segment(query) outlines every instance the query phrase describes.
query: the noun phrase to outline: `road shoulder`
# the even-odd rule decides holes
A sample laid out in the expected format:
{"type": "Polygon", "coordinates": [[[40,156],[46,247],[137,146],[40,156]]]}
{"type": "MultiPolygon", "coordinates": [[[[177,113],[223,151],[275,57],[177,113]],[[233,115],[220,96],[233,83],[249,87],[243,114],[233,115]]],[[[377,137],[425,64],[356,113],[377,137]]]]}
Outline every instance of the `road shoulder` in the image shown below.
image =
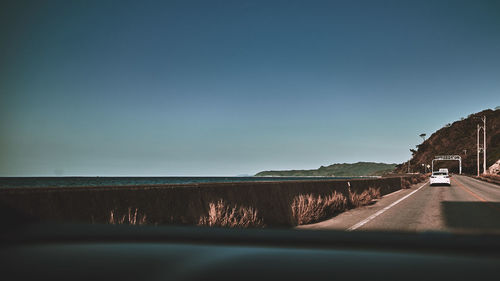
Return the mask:
{"type": "Polygon", "coordinates": [[[386,195],[381,198],[376,200],[370,205],[360,207],[343,212],[332,218],[318,223],[297,226],[296,229],[321,230],[348,230],[353,227],[374,215],[381,212],[385,209],[390,208],[390,206],[399,201],[426,184],[421,182],[413,185],[407,189],[401,189],[386,195]]]}

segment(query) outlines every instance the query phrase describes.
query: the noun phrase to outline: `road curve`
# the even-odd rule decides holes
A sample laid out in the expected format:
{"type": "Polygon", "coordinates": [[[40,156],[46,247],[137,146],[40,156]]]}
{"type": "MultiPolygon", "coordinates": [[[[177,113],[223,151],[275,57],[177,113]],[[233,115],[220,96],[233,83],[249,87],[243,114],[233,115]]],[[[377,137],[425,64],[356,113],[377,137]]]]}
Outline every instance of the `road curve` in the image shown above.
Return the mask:
{"type": "Polygon", "coordinates": [[[314,224],[299,226],[298,229],[329,229],[362,231],[366,230],[387,231],[407,231],[411,232],[434,231],[465,232],[489,232],[500,233],[500,186],[459,175],[453,175],[451,179],[451,186],[430,186],[428,182],[415,185],[411,188],[387,195],[371,205],[347,211],[329,220],[314,224]]]}

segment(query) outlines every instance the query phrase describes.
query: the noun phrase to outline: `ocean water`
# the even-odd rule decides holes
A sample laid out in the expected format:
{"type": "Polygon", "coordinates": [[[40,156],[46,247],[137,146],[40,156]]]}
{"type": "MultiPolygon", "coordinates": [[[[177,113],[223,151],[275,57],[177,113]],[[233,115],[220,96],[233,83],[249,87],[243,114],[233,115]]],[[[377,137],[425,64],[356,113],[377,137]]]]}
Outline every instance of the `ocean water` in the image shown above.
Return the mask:
{"type": "Polygon", "coordinates": [[[203,183],[226,182],[243,182],[266,181],[276,181],[305,180],[309,181],[314,180],[343,179],[347,179],[351,177],[0,177],[0,188],[33,187],[71,187],[94,186],[125,186],[148,185],[175,184],[203,183]]]}

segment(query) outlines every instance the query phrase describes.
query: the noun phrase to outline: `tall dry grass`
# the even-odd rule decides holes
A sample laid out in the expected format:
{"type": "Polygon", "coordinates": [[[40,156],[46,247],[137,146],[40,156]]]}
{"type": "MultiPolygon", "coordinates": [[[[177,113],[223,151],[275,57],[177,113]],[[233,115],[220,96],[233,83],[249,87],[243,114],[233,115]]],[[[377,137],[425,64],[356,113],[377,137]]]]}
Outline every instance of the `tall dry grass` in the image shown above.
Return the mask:
{"type": "Polygon", "coordinates": [[[113,209],[110,213],[109,223],[112,224],[124,224],[137,225],[141,225],[146,224],[146,215],[144,214],[140,215],[138,214],[138,210],[136,207],[133,213],[131,209],[132,208],[128,208],[128,212],[127,213],[120,216],[115,214],[115,212],[113,209]]]}
{"type": "Polygon", "coordinates": [[[332,215],[337,212],[345,210],[348,206],[348,199],[343,194],[333,190],[331,194],[323,196],[318,194],[317,196],[310,194],[300,195],[294,198],[291,205],[292,215],[296,224],[301,225],[321,220],[332,215]]]}
{"type": "Polygon", "coordinates": [[[358,194],[359,193],[352,192],[350,187],[348,191],[349,195],[349,201],[350,207],[357,207],[366,205],[372,202],[372,200],[376,199],[381,197],[380,189],[369,187],[368,189],[358,194]]]}
{"type": "Polygon", "coordinates": [[[349,187],[347,197],[340,192],[334,191],[330,194],[326,195],[317,195],[317,196],[310,194],[300,195],[294,198],[291,207],[293,216],[295,223],[299,225],[317,222],[332,216],[337,213],[344,211],[347,209],[362,206],[371,203],[373,199],[380,198],[380,189],[369,187],[368,189],[359,194],[354,192],[353,193],[349,187]]]}
{"type": "Polygon", "coordinates": [[[258,211],[251,207],[245,207],[237,206],[231,207],[227,205],[223,200],[219,200],[218,202],[214,203],[209,203],[209,209],[208,216],[201,217],[199,220],[198,225],[203,226],[231,227],[239,227],[243,228],[254,227],[263,227],[265,226],[262,219],[258,217],[258,211]]]}
{"type": "Polygon", "coordinates": [[[420,174],[405,178],[401,178],[401,187],[406,189],[411,187],[414,183],[415,184],[419,183],[428,179],[429,175],[425,174],[420,174]]]}
{"type": "MultiPolygon", "coordinates": [[[[360,193],[353,192],[349,187],[347,196],[337,191],[332,191],[330,194],[324,195],[302,194],[297,196],[293,199],[291,205],[292,217],[296,225],[306,224],[323,220],[347,209],[362,206],[371,203],[373,199],[380,198],[381,194],[379,189],[371,187],[360,193]]],[[[204,216],[199,219],[198,225],[202,226],[233,227],[241,227],[245,228],[252,227],[264,227],[263,219],[259,218],[257,210],[251,207],[246,207],[236,206],[232,207],[222,200],[210,203],[209,208],[208,215],[204,216]]]]}

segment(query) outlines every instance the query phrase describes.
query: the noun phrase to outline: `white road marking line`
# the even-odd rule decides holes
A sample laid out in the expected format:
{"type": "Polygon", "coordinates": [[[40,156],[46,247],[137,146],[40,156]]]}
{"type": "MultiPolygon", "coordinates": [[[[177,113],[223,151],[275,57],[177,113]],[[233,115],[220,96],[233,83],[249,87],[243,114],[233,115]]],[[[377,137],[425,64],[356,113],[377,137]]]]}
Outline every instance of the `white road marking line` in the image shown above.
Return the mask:
{"type": "Polygon", "coordinates": [[[387,194],[381,197],[387,197],[398,193],[404,190],[402,189],[395,191],[391,193],[387,194]]]}
{"type": "Polygon", "coordinates": [[[402,201],[415,193],[425,186],[429,182],[425,182],[424,184],[417,189],[408,194],[382,209],[360,222],[348,228],[347,231],[352,231],[357,229],[369,222],[392,207],[396,205],[402,201]]]}

